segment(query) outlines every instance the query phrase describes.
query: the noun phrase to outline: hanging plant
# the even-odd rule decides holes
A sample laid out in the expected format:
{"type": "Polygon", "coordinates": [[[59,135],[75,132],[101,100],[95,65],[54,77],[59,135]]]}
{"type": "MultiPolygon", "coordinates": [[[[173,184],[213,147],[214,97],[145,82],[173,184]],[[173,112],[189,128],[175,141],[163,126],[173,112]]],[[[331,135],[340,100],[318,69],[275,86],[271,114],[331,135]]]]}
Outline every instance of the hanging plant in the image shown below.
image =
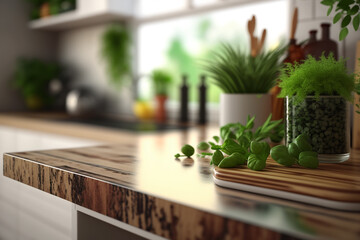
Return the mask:
{"type": "Polygon", "coordinates": [[[333,19],[333,24],[335,24],[341,20],[339,19],[342,19],[341,24],[341,30],[339,34],[339,39],[340,41],[344,39],[345,39],[348,34],[349,30],[348,29],[348,25],[352,22],[353,27],[356,32],[359,28],[360,22],[360,1],[358,0],[322,0],[321,4],[329,7],[327,13],[328,17],[334,8],[336,13],[333,19]]]}
{"type": "Polygon", "coordinates": [[[110,78],[113,83],[117,85],[121,85],[126,78],[130,75],[131,69],[130,46],[130,35],[128,30],[124,27],[120,25],[111,25],[104,33],[102,37],[102,54],[107,64],[107,70],[110,78]]]}

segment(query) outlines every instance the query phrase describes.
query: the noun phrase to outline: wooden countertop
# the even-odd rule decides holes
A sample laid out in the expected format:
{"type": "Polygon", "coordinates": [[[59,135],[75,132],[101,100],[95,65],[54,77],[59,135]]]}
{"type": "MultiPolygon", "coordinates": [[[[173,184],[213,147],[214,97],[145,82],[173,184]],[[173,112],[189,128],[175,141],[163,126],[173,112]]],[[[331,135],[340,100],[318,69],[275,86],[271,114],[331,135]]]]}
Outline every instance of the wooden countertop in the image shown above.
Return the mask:
{"type": "MultiPolygon", "coordinates": [[[[85,148],[38,151],[4,154],[3,174],[18,181],[134,226],[170,239],[286,239],[290,238],[315,239],[360,239],[360,213],[339,211],[270,197],[222,188],[215,185],[212,178],[212,168],[207,160],[195,158],[177,161],[173,156],[185,142],[196,145],[199,141],[210,138],[217,133],[216,128],[193,128],[187,131],[174,131],[158,134],[115,134],[120,144],[85,148]]],[[[108,136],[103,130],[94,128],[92,134],[97,131],[107,140],[108,136]]],[[[360,161],[360,154],[353,154],[351,161],[360,161]]],[[[32,118],[33,124],[45,123],[32,118]]],[[[0,117],[0,123],[4,123],[4,118],[0,117]]]]}

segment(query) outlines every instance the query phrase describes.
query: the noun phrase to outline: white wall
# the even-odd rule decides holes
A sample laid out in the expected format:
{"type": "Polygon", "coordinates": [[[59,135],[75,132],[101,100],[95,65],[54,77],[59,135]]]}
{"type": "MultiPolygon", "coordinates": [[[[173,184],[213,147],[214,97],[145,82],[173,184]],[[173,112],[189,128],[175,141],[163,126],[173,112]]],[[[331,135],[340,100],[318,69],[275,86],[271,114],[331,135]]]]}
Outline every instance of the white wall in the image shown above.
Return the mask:
{"type": "Polygon", "coordinates": [[[102,35],[109,25],[106,24],[74,29],[61,32],[59,38],[59,61],[72,69],[76,81],[73,82],[74,85],[82,85],[85,83],[96,88],[101,90],[110,100],[112,106],[107,111],[120,113],[123,114],[130,114],[132,111],[132,98],[130,86],[125,86],[121,89],[115,87],[110,83],[106,68],[106,64],[102,56],[101,51],[102,42],[101,41],[102,35]]]}
{"type": "Polygon", "coordinates": [[[46,60],[55,60],[57,53],[57,34],[53,33],[30,30],[28,26],[29,17],[29,7],[26,0],[0,0],[0,111],[19,110],[24,110],[25,106],[22,98],[18,91],[14,90],[12,86],[13,75],[15,71],[16,61],[19,57],[34,57],[46,60]]]}
{"type": "Polygon", "coordinates": [[[292,0],[291,9],[291,15],[293,7],[296,6],[299,8],[299,22],[297,30],[296,35],[298,42],[305,40],[309,37],[309,31],[313,29],[318,30],[317,37],[319,40],[321,37],[321,29],[320,24],[324,22],[331,23],[330,34],[330,38],[338,42],[338,46],[339,55],[347,59],[347,66],[351,73],[354,71],[355,61],[355,56],[356,44],[360,39],[360,31],[355,32],[351,23],[349,29],[349,33],[347,37],[344,41],[339,42],[339,33],[341,29],[340,26],[340,21],[336,24],[332,24],[332,20],[334,15],[334,9],[330,17],[326,16],[328,7],[322,5],[320,0],[292,0]]]}

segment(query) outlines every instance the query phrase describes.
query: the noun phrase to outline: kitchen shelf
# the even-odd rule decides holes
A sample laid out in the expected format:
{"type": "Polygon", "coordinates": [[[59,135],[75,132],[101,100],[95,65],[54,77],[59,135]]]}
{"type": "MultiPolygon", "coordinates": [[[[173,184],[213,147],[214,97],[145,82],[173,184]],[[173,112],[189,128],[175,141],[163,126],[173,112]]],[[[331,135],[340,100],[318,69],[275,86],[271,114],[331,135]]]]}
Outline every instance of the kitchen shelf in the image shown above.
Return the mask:
{"type": "Polygon", "coordinates": [[[111,22],[112,21],[127,20],[133,17],[134,13],[134,4],[129,0],[107,0],[103,1],[91,0],[77,0],[77,9],[72,11],[67,12],[31,21],[30,20],[29,27],[32,29],[36,29],[58,31],[70,29],[78,27],[90,26],[96,24],[111,22]]]}
{"type": "Polygon", "coordinates": [[[125,16],[122,14],[107,12],[103,13],[89,14],[80,14],[75,11],[70,11],[72,12],[63,13],[55,16],[51,16],[43,19],[35,20],[31,21],[29,25],[31,29],[55,30],[64,30],[73,28],[86,26],[95,24],[104,23],[117,20],[125,20],[131,18],[131,16],[125,16]]]}

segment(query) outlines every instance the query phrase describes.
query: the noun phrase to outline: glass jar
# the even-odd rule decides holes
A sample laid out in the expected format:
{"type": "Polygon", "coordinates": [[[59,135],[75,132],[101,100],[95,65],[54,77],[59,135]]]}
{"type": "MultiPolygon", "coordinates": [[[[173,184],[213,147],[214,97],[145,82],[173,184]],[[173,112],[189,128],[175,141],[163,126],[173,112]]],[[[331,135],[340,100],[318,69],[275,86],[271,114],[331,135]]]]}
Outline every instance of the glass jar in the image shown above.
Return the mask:
{"type": "Polygon", "coordinates": [[[287,97],[285,103],[285,139],[287,145],[293,141],[299,134],[306,133],[310,138],[312,143],[313,151],[316,151],[319,155],[319,161],[325,163],[338,163],[348,160],[350,155],[350,127],[349,104],[345,99],[339,96],[320,96],[317,100],[314,96],[309,96],[302,102],[294,105],[294,97],[287,97]]]}

